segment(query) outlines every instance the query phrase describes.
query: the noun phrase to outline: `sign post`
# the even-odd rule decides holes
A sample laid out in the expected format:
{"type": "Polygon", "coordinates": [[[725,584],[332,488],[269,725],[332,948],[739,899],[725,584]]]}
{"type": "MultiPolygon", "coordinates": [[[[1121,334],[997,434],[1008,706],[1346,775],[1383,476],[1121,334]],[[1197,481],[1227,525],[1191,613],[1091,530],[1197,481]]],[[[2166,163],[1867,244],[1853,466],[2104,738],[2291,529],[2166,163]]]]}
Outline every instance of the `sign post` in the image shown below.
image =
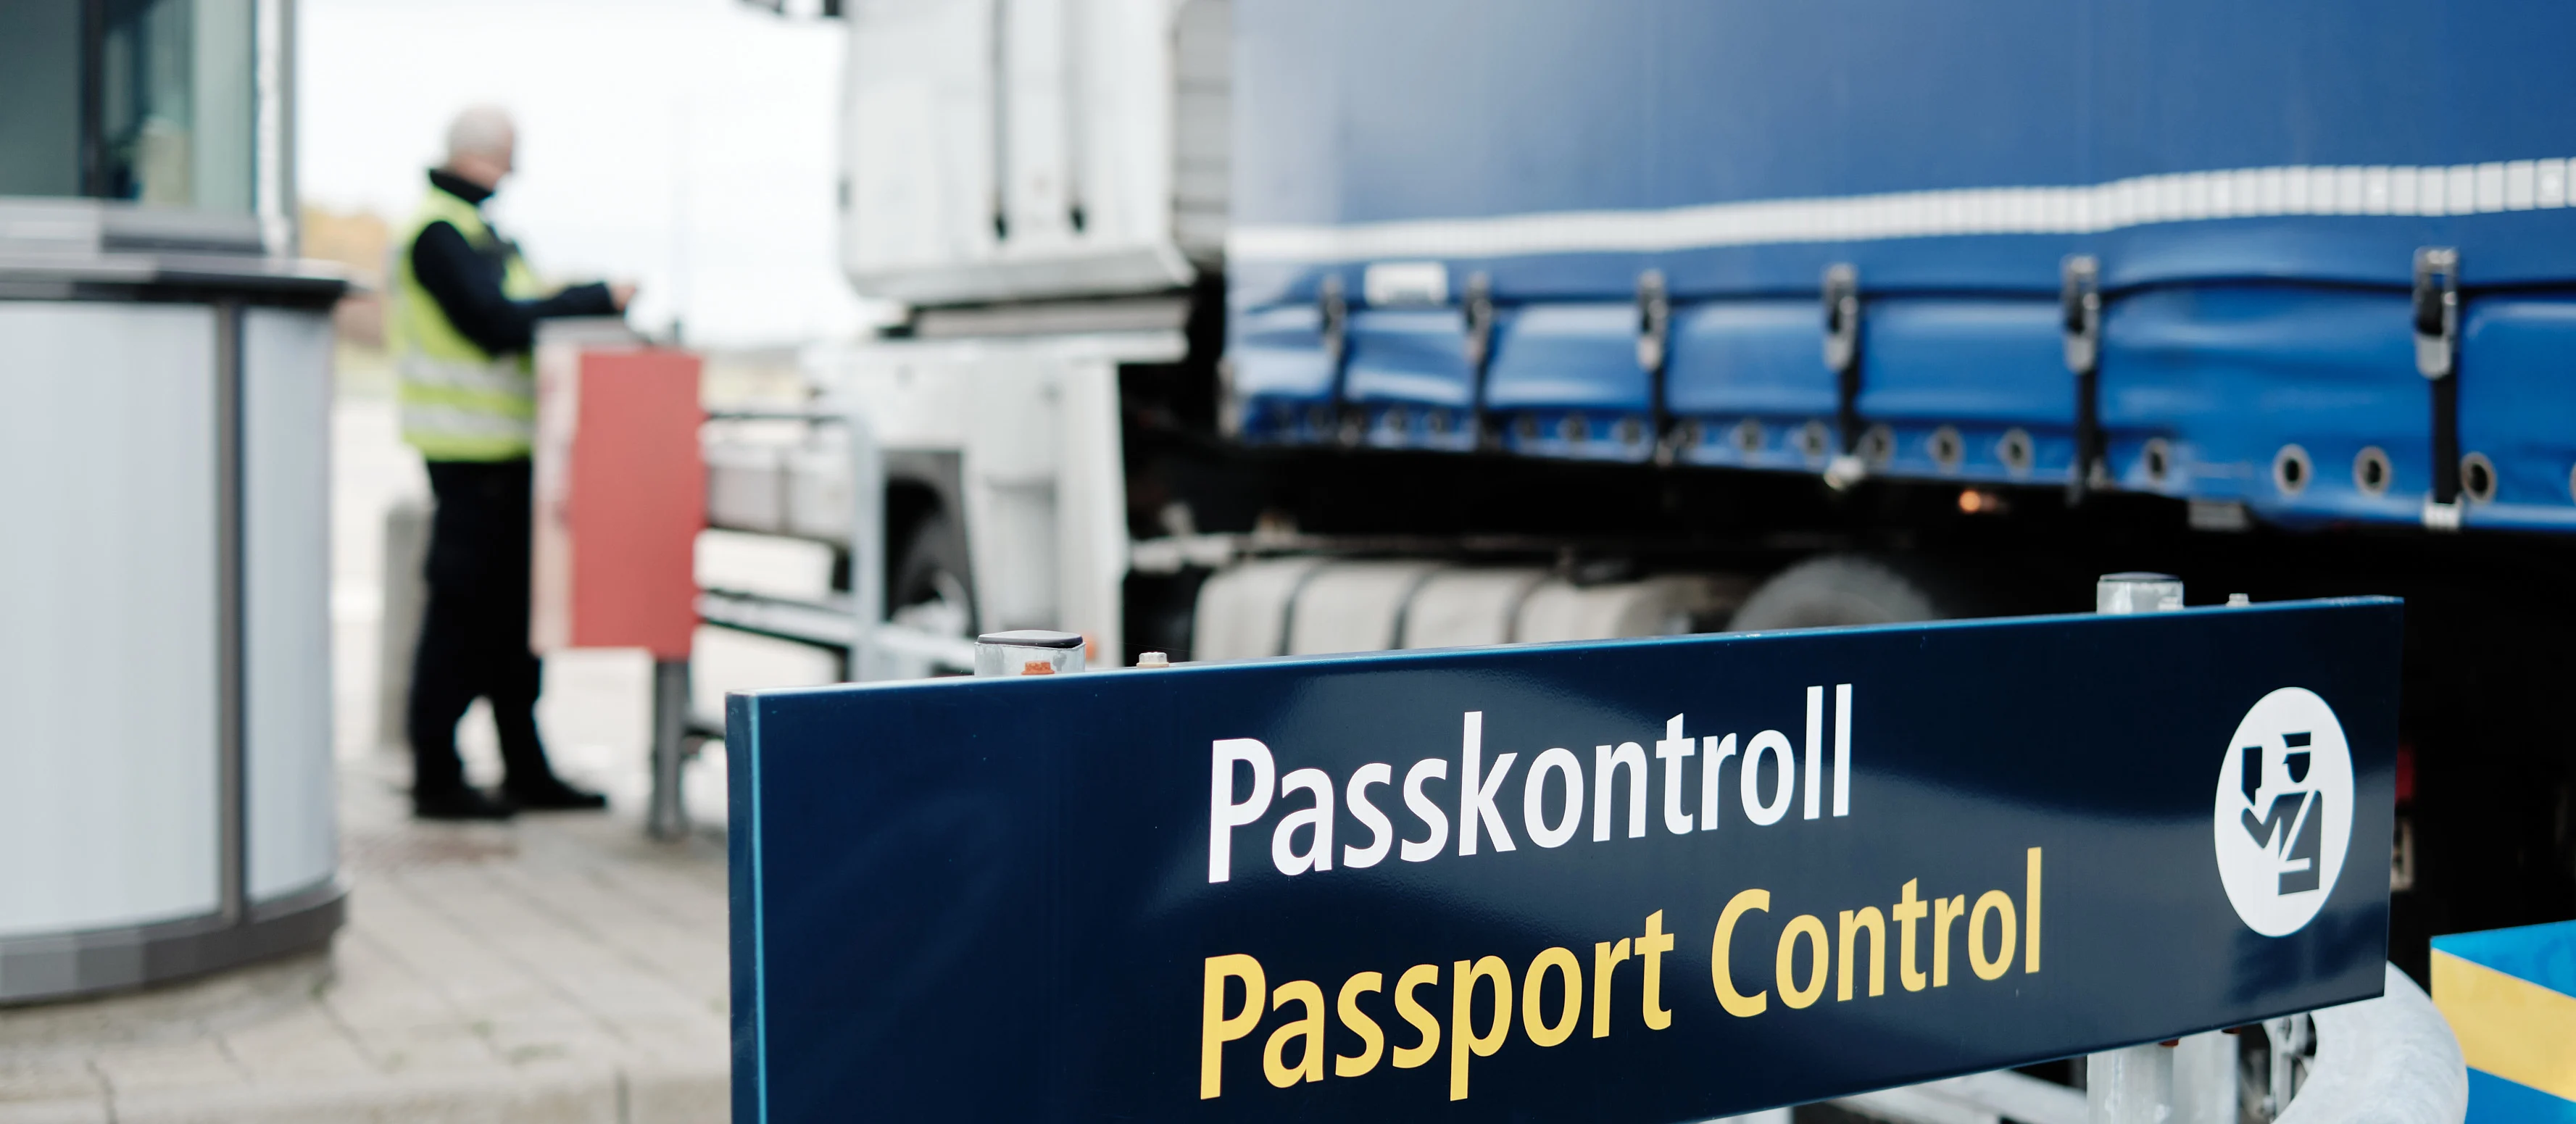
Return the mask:
{"type": "MultiPolygon", "coordinates": [[[[2094,1054],[2087,1059],[2085,1092],[2093,1120],[2100,1124],[2236,1124],[2239,1097],[2235,1038],[2219,1032],[2206,1032],[2094,1054]]],[[[2177,611],[2184,607],[2184,584],[2173,575],[2139,572],[2104,574],[2096,586],[2097,613],[2116,614],[2177,611]]]]}
{"type": "Polygon", "coordinates": [[[2117,616],[2055,617],[1331,658],[764,692],[730,700],[736,1118],[787,1122],[869,1115],[966,1119],[1685,1121],[2159,1041],[2378,995],[2385,976],[2387,886],[2366,861],[2392,824],[2401,609],[2394,600],[2359,599],[2117,616]]]}

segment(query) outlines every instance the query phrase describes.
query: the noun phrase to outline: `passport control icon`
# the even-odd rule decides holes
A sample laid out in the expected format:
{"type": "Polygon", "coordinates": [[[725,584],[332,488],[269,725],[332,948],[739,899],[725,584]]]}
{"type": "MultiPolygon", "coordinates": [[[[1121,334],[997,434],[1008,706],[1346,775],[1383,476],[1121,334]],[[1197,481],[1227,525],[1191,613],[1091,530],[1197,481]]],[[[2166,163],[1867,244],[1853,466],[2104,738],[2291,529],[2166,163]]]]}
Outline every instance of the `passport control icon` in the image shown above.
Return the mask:
{"type": "Polygon", "coordinates": [[[2237,728],[2218,774],[2213,821],[2217,865],[2229,900],[2242,920],[2257,933],[2277,937],[2297,932],[2315,917],[2332,891],[2350,844],[2355,784],[2345,735],[2331,708],[2314,692],[2289,686],[2269,693],[2256,703],[2237,728]]]}

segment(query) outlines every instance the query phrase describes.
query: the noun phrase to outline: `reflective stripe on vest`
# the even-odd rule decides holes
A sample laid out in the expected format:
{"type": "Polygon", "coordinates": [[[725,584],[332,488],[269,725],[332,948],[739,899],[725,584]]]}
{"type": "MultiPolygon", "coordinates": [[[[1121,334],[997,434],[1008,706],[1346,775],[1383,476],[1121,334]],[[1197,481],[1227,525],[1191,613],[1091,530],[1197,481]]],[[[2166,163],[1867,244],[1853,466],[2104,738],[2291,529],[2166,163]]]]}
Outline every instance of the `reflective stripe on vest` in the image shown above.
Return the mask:
{"type": "MultiPolygon", "coordinates": [[[[524,354],[491,355],[461,333],[418,280],[409,254],[421,231],[434,222],[447,222],[478,250],[489,252],[495,237],[475,207],[455,195],[433,187],[398,241],[387,328],[396,362],[403,438],[429,459],[485,461],[527,457],[533,445],[534,381],[530,358],[524,354]]],[[[502,291],[514,300],[540,296],[541,286],[513,249],[506,258],[502,291]]]]}
{"type": "Polygon", "coordinates": [[[405,384],[422,388],[494,396],[521,401],[532,400],[534,389],[532,373],[514,356],[497,361],[476,362],[442,359],[415,352],[397,358],[397,372],[405,384]]]}
{"type": "Polygon", "coordinates": [[[447,461],[495,461],[515,459],[527,455],[533,444],[533,422],[499,417],[485,411],[448,405],[405,401],[400,404],[400,422],[406,440],[420,448],[428,459],[447,461]],[[423,435],[428,435],[434,444],[424,444],[423,435]]]}
{"type": "Polygon", "coordinates": [[[526,455],[534,444],[533,377],[522,365],[508,358],[492,363],[468,363],[440,360],[413,352],[397,359],[399,416],[403,437],[433,460],[504,460],[526,455]]]}

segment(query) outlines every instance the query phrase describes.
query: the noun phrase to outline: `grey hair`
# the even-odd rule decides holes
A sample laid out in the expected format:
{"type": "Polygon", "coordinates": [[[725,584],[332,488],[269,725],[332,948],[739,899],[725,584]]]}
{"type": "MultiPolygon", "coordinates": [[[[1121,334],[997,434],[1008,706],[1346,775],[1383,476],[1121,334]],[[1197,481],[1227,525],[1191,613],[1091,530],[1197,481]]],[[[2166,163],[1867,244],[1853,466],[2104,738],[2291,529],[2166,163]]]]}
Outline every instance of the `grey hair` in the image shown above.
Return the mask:
{"type": "Polygon", "coordinates": [[[484,104],[468,107],[457,114],[446,131],[446,154],[450,163],[462,155],[498,156],[514,145],[515,125],[508,111],[496,105],[484,104]]]}

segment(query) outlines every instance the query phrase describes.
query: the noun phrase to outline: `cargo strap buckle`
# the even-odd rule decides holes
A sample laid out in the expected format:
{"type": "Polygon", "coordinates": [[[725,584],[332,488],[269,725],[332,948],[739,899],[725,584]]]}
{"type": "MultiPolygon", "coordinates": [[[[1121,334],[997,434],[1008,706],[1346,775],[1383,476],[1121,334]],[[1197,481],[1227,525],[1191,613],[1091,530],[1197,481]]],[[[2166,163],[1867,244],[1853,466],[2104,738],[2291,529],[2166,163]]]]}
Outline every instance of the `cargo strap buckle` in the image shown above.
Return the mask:
{"type": "Polygon", "coordinates": [[[1328,273],[1320,280],[1318,293],[1321,345],[1331,372],[1330,391],[1339,425],[1333,437],[1345,446],[1357,446],[1365,435],[1365,424],[1358,408],[1349,403],[1345,384],[1349,349],[1348,342],[1349,302],[1345,283],[1339,273],[1328,273]]]}
{"type": "Polygon", "coordinates": [[[1670,299],[1665,276],[1659,269],[1647,269],[1639,274],[1635,298],[1638,321],[1635,357],[1640,370],[1646,374],[1649,384],[1651,422],[1656,439],[1652,456],[1656,464],[1669,465],[1677,458],[1679,430],[1669,411],[1665,384],[1669,353],[1670,299]]]}
{"type": "Polygon", "coordinates": [[[1463,357],[1468,369],[1471,388],[1472,432],[1478,448],[1491,451],[1501,448],[1501,430],[1487,406],[1486,380],[1493,349],[1497,318],[1490,275],[1480,270],[1467,278],[1461,300],[1464,324],[1463,357]]]}
{"type": "Polygon", "coordinates": [[[2430,384],[2433,487],[2422,519],[2425,527],[2432,530],[2457,530],[2460,524],[2461,462],[2458,415],[2459,252],[2452,247],[2421,247],[2413,257],[2412,315],[2417,367],[2430,384]]]}
{"type": "Polygon", "coordinates": [[[2061,310],[2064,362],[2076,379],[2075,456],[2068,483],[2069,503],[2080,503],[2097,483],[2108,484],[2107,458],[2099,411],[2099,373],[2102,302],[2099,287],[2099,261],[2093,255],[2079,254],[2066,256],[2062,264],[2061,310]]]}
{"type": "Polygon", "coordinates": [[[1840,434],[1840,453],[1829,466],[1826,480],[1838,490],[1848,487],[1867,474],[1858,452],[1863,428],[1857,400],[1860,392],[1860,325],[1862,309],[1855,265],[1837,262],[1826,269],[1822,283],[1824,326],[1823,355],[1826,367],[1837,375],[1837,424],[1840,434]]]}

